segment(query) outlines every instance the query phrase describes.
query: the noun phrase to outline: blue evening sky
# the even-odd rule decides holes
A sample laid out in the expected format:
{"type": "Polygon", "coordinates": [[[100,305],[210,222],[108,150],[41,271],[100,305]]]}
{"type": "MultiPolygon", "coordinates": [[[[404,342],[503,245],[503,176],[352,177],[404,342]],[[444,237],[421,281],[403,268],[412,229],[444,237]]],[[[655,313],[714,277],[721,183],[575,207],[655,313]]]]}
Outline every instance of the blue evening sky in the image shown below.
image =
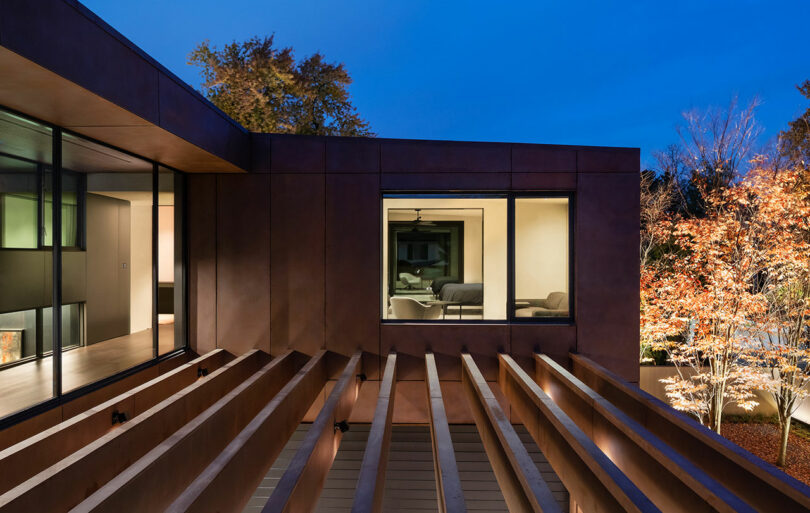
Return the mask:
{"type": "Polygon", "coordinates": [[[343,61],[354,80],[351,89],[355,106],[381,137],[633,146],[642,148],[642,164],[649,163],[651,152],[679,140],[674,128],[683,110],[726,104],[735,93],[744,101],[757,94],[763,102],[757,117],[765,130],[763,139],[771,138],[809,105],[795,90],[795,85],[810,77],[810,48],[807,37],[810,1],[746,0],[551,1],[482,2],[402,0],[394,1],[152,0],[84,0],[85,5],[192,86],[199,88],[199,70],[186,64],[186,56],[204,38],[217,45],[275,32],[278,46],[292,46],[300,58],[320,50],[331,61],[343,61]]]}

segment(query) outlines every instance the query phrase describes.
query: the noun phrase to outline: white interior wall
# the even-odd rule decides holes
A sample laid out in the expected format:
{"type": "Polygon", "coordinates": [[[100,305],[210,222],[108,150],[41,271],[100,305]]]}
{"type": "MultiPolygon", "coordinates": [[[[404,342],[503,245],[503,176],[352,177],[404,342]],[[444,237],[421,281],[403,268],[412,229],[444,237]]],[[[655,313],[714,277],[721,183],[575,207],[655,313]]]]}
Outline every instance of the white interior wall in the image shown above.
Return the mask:
{"type": "Polygon", "coordinates": [[[158,281],[162,283],[174,283],[174,207],[170,205],[160,205],[158,208],[158,281]]]}
{"type": "Polygon", "coordinates": [[[130,329],[132,333],[151,328],[152,316],[152,285],[151,278],[152,274],[151,255],[152,210],[151,201],[147,200],[131,201],[130,214],[130,233],[131,237],[130,252],[130,329]]]}
{"type": "Polygon", "coordinates": [[[551,292],[558,291],[569,292],[569,275],[568,271],[569,245],[568,203],[566,198],[518,198],[515,203],[515,293],[517,299],[543,299],[551,292]]]}
{"type": "Polygon", "coordinates": [[[383,202],[382,267],[382,302],[381,306],[385,319],[387,312],[388,234],[389,209],[440,208],[450,208],[457,209],[470,208],[483,209],[483,255],[481,242],[470,242],[469,251],[467,239],[470,235],[465,221],[465,282],[474,283],[484,281],[484,319],[495,320],[504,320],[506,316],[507,242],[507,200],[501,198],[386,198],[383,202]],[[475,267],[484,269],[482,279],[467,279],[468,261],[471,268],[476,255],[483,260],[483,267],[480,263],[475,267]]]}

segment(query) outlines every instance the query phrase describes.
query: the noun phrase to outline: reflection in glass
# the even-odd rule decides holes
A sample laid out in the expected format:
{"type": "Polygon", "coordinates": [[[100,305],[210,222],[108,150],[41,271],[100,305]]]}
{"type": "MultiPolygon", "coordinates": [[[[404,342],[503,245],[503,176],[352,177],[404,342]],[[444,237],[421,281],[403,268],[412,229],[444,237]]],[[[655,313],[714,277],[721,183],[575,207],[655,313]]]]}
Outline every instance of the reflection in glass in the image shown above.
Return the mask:
{"type": "Polygon", "coordinates": [[[158,179],[159,186],[158,201],[158,262],[158,302],[157,306],[158,318],[159,353],[162,354],[185,346],[185,320],[182,314],[185,294],[184,275],[182,262],[183,250],[182,225],[183,221],[182,190],[182,175],[161,167],[158,179]]]}
{"type": "Polygon", "coordinates": [[[515,269],[514,285],[515,295],[514,317],[519,318],[564,318],[570,316],[569,271],[569,203],[567,198],[515,198],[515,269]]]}
{"type": "Polygon", "coordinates": [[[65,242],[62,253],[63,347],[77,346],[63,356],[63,390],[68,391],[122,371],[154,357],[154,339],[152,327],[152,164],[148,162],[67,133],[63,138],[63,221],[62,232],[65,242]]]}
{"type": "Polygon", "coordinates": [[[52,250],[40,244],[39,235],[42,224],[42,191],[45,186],[46,171],[50,169],[52,154],[51,144],[52,133],[49,128],[0,110],[0,215],[0,391],[0,416],[7,415],[51,398],[53,391],[50,348],[45,345],[45,339],[51,335],[44,318],[50,314],[52,302],[52,250]]]}

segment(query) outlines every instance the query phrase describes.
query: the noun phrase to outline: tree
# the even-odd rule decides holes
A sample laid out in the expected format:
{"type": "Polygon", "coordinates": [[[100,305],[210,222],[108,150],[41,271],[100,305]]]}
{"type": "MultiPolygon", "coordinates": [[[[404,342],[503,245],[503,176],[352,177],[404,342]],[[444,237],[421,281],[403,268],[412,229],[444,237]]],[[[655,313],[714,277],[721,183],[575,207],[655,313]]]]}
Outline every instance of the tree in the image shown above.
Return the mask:
{"type": "Polygon", "coordinates": [[[755,114],[759,101],[756,97],[746,105],[741,107],[737,98],[733,97],[726,109],[713,108],[688,111],[682,114],[684,123],[677,128],[687,160],[686,165],[690,174],[684,186],[685,206],[688,213],[700,216],[705,214],[706,206],[705,199],[715,191],[727,188],[740,176],[748,160],[752,157],[756,140],[761,133],[761,128],[756,121],[755,114]]]}
{"type": "Polygon", "coordinates": [[[352,80],[343,64],[327,63],[319,52],[297,63],[291,48],[275,49],[273,36],[263,38],[255,37],[243,42],[232,42],[220,50],[205,41],[199,44],[189,55],[188,62],[201,68],[203,93],[218,107],[250,131],[315,135],[374,136],[368,125],[357,113],[347,89],[352,80]]]}
{"type": "MultiPolygon", "coordinates": [[[[783,156],[789,160],[794,166],[798,166],[807,169],[810,165],[810,107],[802,115],[795,120],[789,123],[789,129],[785,131],[780,132],[779,141],[780,150],[783,156]]],[[[810,80],[806,80],[803,84],[796,87],[805,98],[810,99],[810,80]]]]}
{"type": "Polygon", "coordinates": [[[772,394],[776,403],[781,433],[777,465],[785,466],[788,438],[793,414],[810,394],[810,343],[808,339],[808,321],[810,317],[810,204],[807,185],[803,182],[800,169],[778,171],[758,171],[739,193],[747,196],[754,208],[750,224],[757,226],[758,235],[767,241],[767,266],[755,282],[767,301],[767,314],[761,329],[761,364],[769,371],[769,379],[763,380],[762,388],[772,394]]]}
{"type": "Polygon", "coordinates": [[[766,242],[755,235],[749,222],[750,207],[734,188],[713,190],[706,198],[706,215],[702,217],[677,217],[658,226],[663,233],[671,233],[673,249],[664,258],[666,265],[660,266],[642,282],[642,294],[648,310],[646,331],[648,336],[656,340],[656,348],[666,351],[678,374],[665,380],[667,394],[674,408],[693,414],[701,423],[720,433],[723,411],[732,402],[749,411],[757,404],[753,391],[760,373],[749,365],[757,342],[752,338],[767,309],[766,298],[752,287],[753,280],[763,270],[766,242]]]}

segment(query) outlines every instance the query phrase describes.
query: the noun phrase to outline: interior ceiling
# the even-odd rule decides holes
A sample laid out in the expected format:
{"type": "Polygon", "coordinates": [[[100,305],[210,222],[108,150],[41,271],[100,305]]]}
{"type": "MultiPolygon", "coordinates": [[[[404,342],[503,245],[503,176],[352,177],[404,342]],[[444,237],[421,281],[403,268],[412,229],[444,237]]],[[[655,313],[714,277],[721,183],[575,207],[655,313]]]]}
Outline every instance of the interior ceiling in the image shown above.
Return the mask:
{"type": "MultiPolygon", "coordinates": [[[[0,104],[9,108],[47,122],[187,172],[244,172],[235,165],[206,151],[160,127],[155,125],[62,77],[0,46],[0,68],[2,76],[0,83],[0,104]]],[[[118,161],[116,171],[126,171],[140,166],[139,159],[106,148],[90,143],[83,143],[81,148],[66,146],[65,159],[71,158],[70,152],[96,163],[101,159],[109,164],[112,151],[118,161]],[[92,156],[93,152],[107,153],[106,158],[99,155],[92,156]]],[[[21,151],[27,151],[34,160],[50,160],[50,147],[47,129],[31,142],[4,138],[0,127],[0,152],[11,153],[2,149],[3,145],[34,144],[27,149],[17,148],[21,151]]]]}

